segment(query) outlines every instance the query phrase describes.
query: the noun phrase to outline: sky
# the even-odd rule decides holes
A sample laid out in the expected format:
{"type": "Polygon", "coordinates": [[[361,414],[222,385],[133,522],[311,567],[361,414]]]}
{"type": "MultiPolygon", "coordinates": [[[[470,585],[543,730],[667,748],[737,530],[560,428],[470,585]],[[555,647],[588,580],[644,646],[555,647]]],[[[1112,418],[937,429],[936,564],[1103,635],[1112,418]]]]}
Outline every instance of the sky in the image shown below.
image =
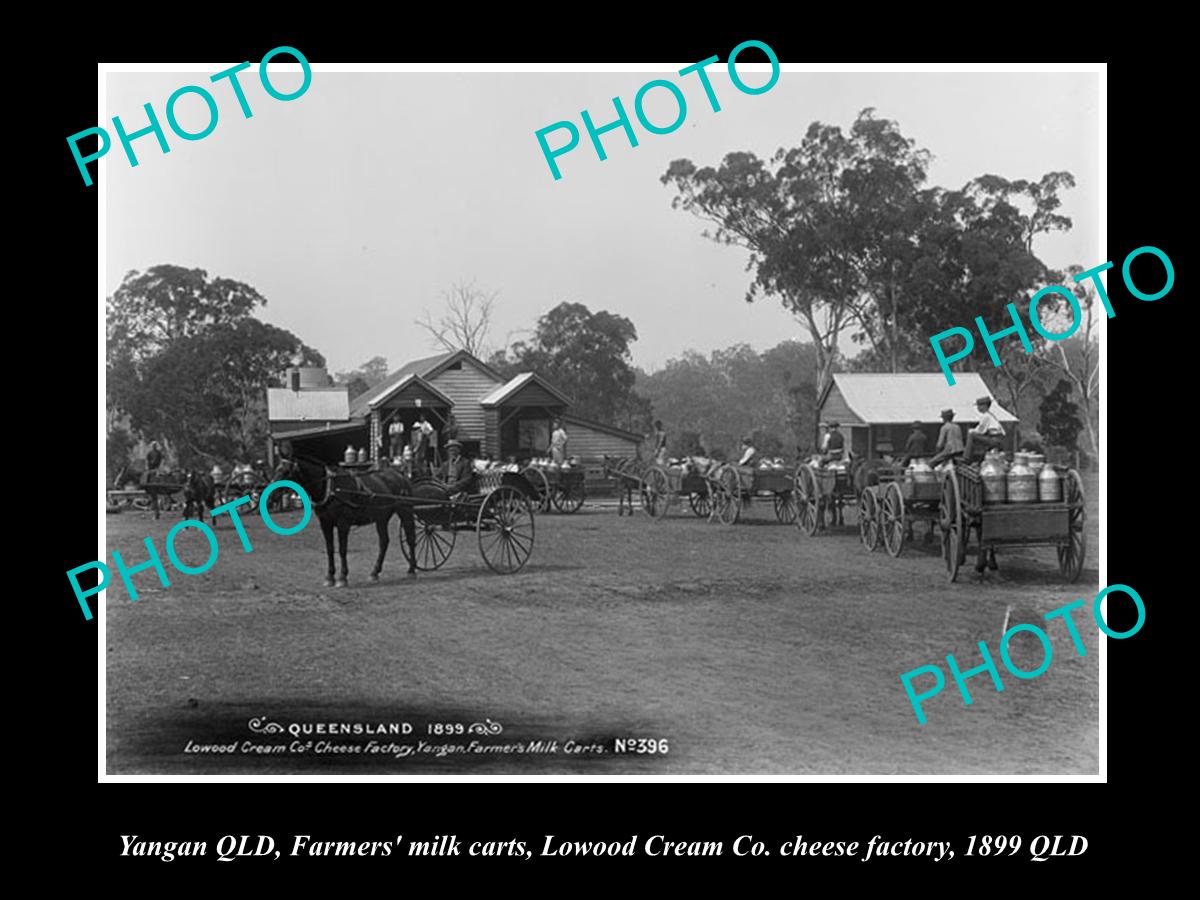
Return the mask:
{"type": "MultiPolygon", "coordinates": [[[[413,320],[441,310],[441,293],[455,283],[470,282],[497,296],[491,342],[499,346],[526,335],[539,316],[563,300],[627,316],[638,330],[632,361],[651,371],[690,348],[704,353],[744,342],[761,351],[788,339],[808,339],[805,329],[771,297],[745,304],[747,253],[703,238],[704,223],[670,204],[675,192],[658,181],[673,159],[716,165],[730,151],[749,150],[763,157],[796,144],[814,119],[848,129],[859,111],[870,106],[933,154],[928,183],[954,189],[983,173],[1036,180],[1048,171],[1067,170],[1077,179],[1059,211],[1075,220],[1070,232],[1039,236],[1034,250],[1052,267],[1098,264],[1097,73],[786,73],[763,95],[741,94],[715,65],[708,70],[722,110],[713,112],[694,74],[677,81],[688,103],[684,125],[670,135],[650,135],[634,121],[640,145],[631,148],[621,129],[603,136],[609,159],[599,161],[580,122],[586,108],[598,127],[616,118],[611,98],[618,95],[631,116],[637,88],[665,73],[341,73],[316,70],[307,93],[288,103],[269,98],[258,81],[256,63],[241,78],[254,117],[245,120],[227,86],[215,88],[219,121],[207,138],[185,143],[167,130],[171,153],[163,155],[152,136],[133,143],[141,164],[129,167],[116,140],[105,164],[107,199],[104,285],[111,294],[127,271],[169,262],[249,283],[269,300],[259,318],[289,330],[325,355],[331,371],[349,370],[378,355],[393,367],[438,350],[413,320]],[[565,118],[581,129],[581,145],[558,159],[563,177],[555,182],[533,134],[565,118]]],[[[194,72],[107,73],[107,116],[120,115],[128,131],[147,123],[142,105],[151,101],[163,123],[166,98],[182,85],[205,83],[215,69],[194,72]]],[[[177,107],[181,126],[198,132],[207,120],[201,99],[189,95],[177,107]]],[[[677,109],[661,87],[646,97],[650,121],[669,123],[677,109]]],[[[274,84],[285,93],[299,85],[299,75],[279,74],[274,84]]],[[[767,75],[747,74],[747,84],[762,84],[767,75]]]]}

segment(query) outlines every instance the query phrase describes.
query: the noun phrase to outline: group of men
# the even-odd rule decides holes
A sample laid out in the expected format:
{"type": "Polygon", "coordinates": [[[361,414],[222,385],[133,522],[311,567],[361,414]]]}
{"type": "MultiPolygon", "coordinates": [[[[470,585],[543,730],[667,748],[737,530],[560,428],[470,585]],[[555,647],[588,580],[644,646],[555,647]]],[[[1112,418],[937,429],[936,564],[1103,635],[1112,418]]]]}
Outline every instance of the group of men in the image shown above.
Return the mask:
{"type": "MultiPolygon", "coordinates": [[[[990,397],[985,396],[977,399],[978,423],[968,433],[964,444],[961,427],[953,421],[955,414],[952,409],[941,410],[942,422],[934,449],[934,455],[929,459],[930,465],[936,466],[944,461],[961,456],[970,463],[981,457],[989,449],[1002,447],[1005,434],[1004,428],[990,409],[992,402],[990,397]]],[[[913,460],[928,457],[927,438],[922,421],[915,421],[905,446],[902,464],[906,465],[913,460]]]]}
{"type": "MultiPolygon", "coordinates": [[[[388,441],[384,446],[384,454],[395,461],[414,461],[417,466],[431,471],[441,463],[441,456],[438,444],[439,434],[427,417],[426,413],[421,412],[412,427],[410,443],[405,441],[405,425],[398,413],[387,426],[388,441]]],[[[448,453],[450,441],[457,440],[458,428],[454,415],[450,413],[441,431],[441,438],[448,453]]]]}

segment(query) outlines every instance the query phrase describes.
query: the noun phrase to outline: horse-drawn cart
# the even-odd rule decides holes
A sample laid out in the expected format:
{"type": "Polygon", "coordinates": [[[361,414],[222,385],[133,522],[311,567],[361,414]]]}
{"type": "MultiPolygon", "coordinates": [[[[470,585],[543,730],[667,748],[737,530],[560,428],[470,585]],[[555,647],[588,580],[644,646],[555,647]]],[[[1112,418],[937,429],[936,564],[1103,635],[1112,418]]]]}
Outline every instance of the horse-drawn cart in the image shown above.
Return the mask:
{"type": "Polygon", "coordinates": [[[538,494],[538,512],[548,513],[551,508],[563,513],[573,513],[578,511],[586,500],[585,480],[586,470],[581,466],[529,465],[520,473],[538,494]]]}
{"type": "Polygon", "coordinates": [[[799,464],[794,477],[794,501],[796,509],[795,523],[806,535],[813,536],[824,526],[825,511],[830,511],[836,520],[840,519],[844,508],[848,501],[857,507],[860,493],[854,482],[853,474],[848,464],[823,465],[810,461],[799,464]]]}
{"type": "Polygon", "coordinates": [[[476,533],[481,555],[488,567],[498,574],[512,574],[522,569],[532,553],[535,535],[535,490],[520,474],[491,470],[476,475],[477,492],[452,496],[448,486],[431,479],[414,483],[414,496],[407,501],[411,505],[416,522],[415,560],[410,558],[407,543],[400,541],[405,558],[420,570],[428,571],[440,568],[450,556],[455,546],[458,531],[472,531],[476,533]]]}
{"type": "Polygon", "coordinates": [[[686,499],[693,514],[701,518],[709,518],[713,511],[712,493],[713,487],[711,474],[692,464],[654,464],[647,467],[642,478],[642,504],[647,514],[657,521],[663,520],[676,500],[686,499]]]}
{"type": "Polygon", "coordinates": [[[120,511],[130,508],[145,512],[154,511],[156,519],[161,512],[174,510],[177,506],[174,495],[183,490],[185,484],[172,481],[159,481],[154,479],[143,482],[139,487],[132,489],[118,489],[108,490],[106,494],[107,504],[110,511],[120,511]]]}
{"type": "Polygon", "coordinates": [[[727,463],[718,467],[709,479],[712,498],[712,518],[726,525],[733,525],[739,520],[744,505],[756,497],[771,497],[776,518],[783,524],[793,524],[797,517],[797,508],[794,478],[780,466],[741,466],[727,463]]]}
{"type": "Polygon", "coordinates": [[[878,481],[863,488],[858,497],[858,518],[860,537],[867,550],[874,551],[881,541],[890,556],[897,557],[901,555],[905,542],[913,534],[913,523],[920,520],[928,524],[927,536],[932,534],[934,525],[941,522],[942,476],[928,467],[912,468],[894,465],[877,467],[872,470],[878,481]]]}
{"type": "Polygon", "coordinates": [[[942,480],[939,510],[943,556],[950,581],[954,581],[966,557],[972,531],[977,535],[979,561],[1000,546],[1055,546],[1061,573],[1068,582],[1075,582],[1081,574],[1086,554],[1086,503],[1081,477],[1075,469],[1059,469],[1062,479],[1062,500],[1057,502],[1018,502],[986,503],[982,476],[978,466],[956,462],[942,480]]]}

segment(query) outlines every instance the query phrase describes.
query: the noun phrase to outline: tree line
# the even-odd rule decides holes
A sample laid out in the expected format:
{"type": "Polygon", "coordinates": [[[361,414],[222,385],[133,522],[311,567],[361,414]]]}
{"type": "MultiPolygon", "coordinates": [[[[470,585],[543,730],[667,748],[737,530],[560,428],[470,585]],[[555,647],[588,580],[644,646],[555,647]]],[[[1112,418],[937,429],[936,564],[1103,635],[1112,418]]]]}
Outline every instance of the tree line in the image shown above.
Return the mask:
{"type": "MultiPolygon", "coordinates": [[[[714,167],[676,159],[660,179],[675,190],[672,205],[706,222],[708,238],[746,251],[751,278],[743,299],[774,298],[794,315],[806,337],[760,352],[740,344],[705,355],[688,350],[652,374],[635,369],[630,351],[638,330],[628,317],[564,300],[499,348],[488,341],[497,294],[462,281],[442,294],[442,313],[416,320],[438,349],[468,349],[506,377],[534,370],[572,398],[574,414],[645,434],[661,418],[673,453],[734,451],[742,436],[752,435],[766,454],[789,455],[814,440],[817,399],[837,371],[934,371],[929,335],[979,314],[994,332],[1009,324],[1005,308],[1050,283],[1066,284],[1079,267],[1054,272],[1034,251],[1038,236],[1072,227],[1061,209],[1060,193],[1075,186],[1070,172],[1050,172],[1033,181],[983,174],[956,190],[927,184],[930,153],[903,134],[898,124],[865,109],[846,130],[814,121],[797,145],[764,160],[747,151],[730,152],[714,167]]],[[[185,463],[244,458],[259,454],[269,435],[264,396],[295,358],[307,365],[324,366],[323,355],[289,332],[255,318],[267,299],[247,284],[171,264],[129,273],[107,303],[109,457],[126,458],[137,434],[166,438],[185,463]]],[[[1032,355],[1013,339],[996,344],[1004,365],[980,370],[1003,404],[1071,449],[1082,431],[1087,451],[1098,452],[1098,302],[1088,285],[1076,288],[1086,319],[1074,338],[1057,343],[1036,339],[1032,355]]],[[[378,355],[352,371],[336,374],[353,398],[388,377],[388,360],[378,355]]],[[[1040,308],[1048,329],[1065,314],[1066,303],[1054,295],[1040,308]]]]}

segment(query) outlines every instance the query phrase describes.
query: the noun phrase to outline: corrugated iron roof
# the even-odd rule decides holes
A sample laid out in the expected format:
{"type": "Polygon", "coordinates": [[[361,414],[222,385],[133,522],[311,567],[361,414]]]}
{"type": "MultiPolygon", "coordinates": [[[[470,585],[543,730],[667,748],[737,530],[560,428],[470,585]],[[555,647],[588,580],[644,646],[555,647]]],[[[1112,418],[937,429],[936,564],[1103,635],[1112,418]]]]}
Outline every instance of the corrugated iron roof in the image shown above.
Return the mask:
{"type": "Polygon", "coordinates": [[[404,365],[389,375],[387,379],[355,398],[353,402],[352,413],[355,417],[365,415],[369,412],[371,403],[378,402],[375,398],[388,396],[411,376],[415,375],[423,379],[430,379],[458,358],[469,360],[489,375],[501,381],[501,376],[493,369],[481,360],[464,350],[457,350],[415,360],[404,365]]]}
{"type": "MultiPolygon", "coordinates": [[[[832,389],[835,385],[852,411],[867,424],[909,423],[919,421],[934,423],[940,421],[941,409],[953,409],[957,422],[973,422],[979,420],[975,402],[978,397],[987,396],[992,398],[991,412],[1002,422],[1016,422],[1018,418],[1001,406],[978,373],[955,373],[955,386],[949,385],[942,373],[841,373],[833,375],[832,389]]],[[[828,391],[820,404],[824,407],[828,391]]]]}
{"type": "Polygon", "coordinates": [[[516,376],[506,383],[496,388],[483,397],[479,401],[482,406],[489,407],[500,405],[530,383],[534,382],[559,399],[566,405],[570,405],[570,400],[560,391],[544,379],[533,372],[525,372],[516,376]]]}
{"type": "Polygon", "coordinates": [[[273,421],[298,421],[311,420],[344,422],[350,418],[348,392],[345,387],[326,389],[308,389],[297,392],[286,388],[268,388],[267,394],[268,404],[268,420],[273,421]]]}
{"type": "Polygon", "coordinates": [[[369,414],[372,407],[377,405],[395,394],[411,383],[415,382],[436,398],[438,398],[448,406],[454,405],[451,399],[415,372],[409,372],[396,381],[390,378],[386,381],[357,396],[350,407],[350,415],[355,418],[363,417],[369,414]]]}

